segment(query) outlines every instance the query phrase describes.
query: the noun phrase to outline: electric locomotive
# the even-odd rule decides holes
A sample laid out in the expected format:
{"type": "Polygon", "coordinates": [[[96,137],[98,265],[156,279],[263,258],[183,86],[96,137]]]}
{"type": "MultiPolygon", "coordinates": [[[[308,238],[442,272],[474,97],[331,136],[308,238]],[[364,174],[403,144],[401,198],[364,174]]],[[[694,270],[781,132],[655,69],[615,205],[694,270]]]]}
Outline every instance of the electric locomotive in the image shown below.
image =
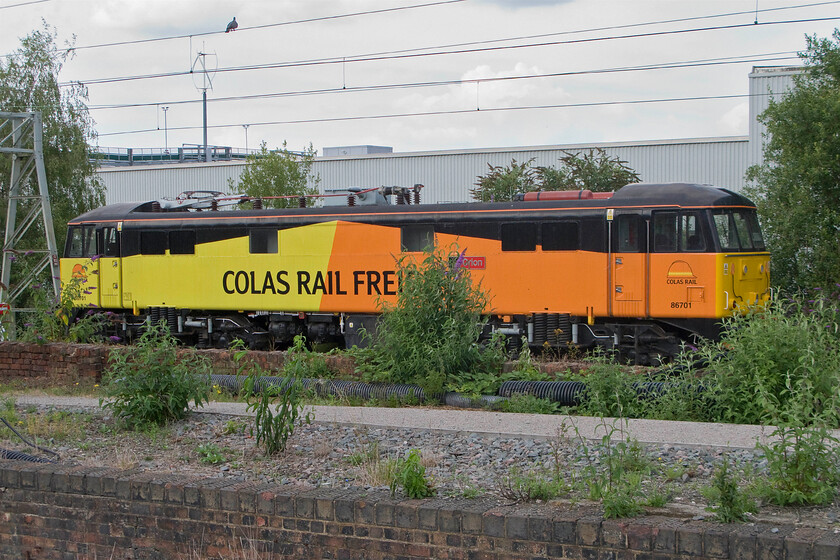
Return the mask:
{"type": "Polygon", "coordinates": [[[288,344],[299,333],[312,342],[362,343],[359,330],[373,331],[383,302],[394,302],[398,294],[396,259],[403,254],[420,255],[429,246],[458,250],[463,266],[490,296],[485,337],[500,329],[514,341],[525,339],[535,348],[600,347],[621,352],[629,360],[643,364],[677,353],[682,341],[719,335],[720,321],[740,308],[769,300],[769,259],[752,201],[734,192],[705,184],[630,184],[611,194],[576,191],[526,193],[513,202],[418,205],[420,185],[347,191],[346,197],[332,198],[322,207],[267,209],[257,200],[224,197],[221,193],[188,193],[173,201],[113,204],[87,213],[71,221],[61,267],[62,282],[85,279],[85,295],[78,305],[106,312],[117,336],[132,339],[147,320],[165,320],[173,334],[188,343],[206,347],[224,347],[238,337],[254,348],[288,344]],[[230,201],[238,203],[234,210],[219,205],[230,201]]]}

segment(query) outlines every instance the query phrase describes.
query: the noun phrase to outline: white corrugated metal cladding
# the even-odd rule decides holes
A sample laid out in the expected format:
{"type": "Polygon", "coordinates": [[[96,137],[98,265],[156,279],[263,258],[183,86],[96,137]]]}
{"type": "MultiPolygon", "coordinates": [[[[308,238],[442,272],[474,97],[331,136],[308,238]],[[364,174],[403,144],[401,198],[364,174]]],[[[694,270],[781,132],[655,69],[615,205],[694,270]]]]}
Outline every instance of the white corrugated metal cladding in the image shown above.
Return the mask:
{"type": "MultiPolygon", "coordinates": [[[[743,175],[747,165],[747,137],[732,137],[652,142],[596,144],[403,153],[317,158],[312,169],[320,178],[321,191],[348,187],[409,186],[419,183],[425,186],[422,194],[424,203],[461,202],[470,200],[469,191],[478,176],[488,172],[488,165],[508,165],[513,158],[520,162],[534,158],[535,165],[556,166],[565,152],[578,152],[597,147],[628,162],[645,182],[666,182],[677,181],[713,184],[736,190],[743,186],[743,175]]],[[[174,196],[187,190],[212,190],[228,192],[229,179],[236,180],[245,165],[240,162],[212,162],[206,163],[174,164],[103,168],[98,174],[106,185],[106,203],[148,200],[174,196]]]]}
{"type": "Polygon", "coordinates": [[[747,137],[669,141],[647,143],[623,143],[470,150],[406,153],[333,158],[320,158],[314,167],[320,175],[322,187],[328,189],[356,186],[375,186],[386,185],[411,186],[416,183],[424,184],[423,202],[461,202],[470,200],[469,192],[477,177],[488,172],[488,165],[508,165],[513,158],[520,162],[534,158],[535,165],[556,166],[566,150],[573,153],[596,147],[602,148],[611,156],[616,156],[626,161],[647,182],[683,181],[715,184],[737,189],[743,185],[743,171],[746,167],[747,137]]]}
{"type": "MultiPolygon", "coordinates": [[[[352,186],[371,187],[387,185],[412,186],[417,183],[425,185],[422,202],[466,201],[477,177],[486,173],[489,165],[508,165],[513,158],[520,162],[534,158],[535,165],[556,166],[565,152],[582,152],[592,148],[602,148],[611,156],[616,156],[625,161],[647,182],[690,182],[711,184],[739,191],[745,184],[744,175],[747,167],[761,160],[762,128],[755,118],[768,104],[768,94],[782,94],[790,88],[795,68],[754,68],[750,76],[750,123],[749,136],[615,143],[565,145],[396,153],[378,153],[316,158],[312,170],[320,176],[320,190],[339,189],[352,186]]],[[[243,162],[213,162],[100,168],[99,175],[106,188],[106,203],[147,200],[174,196],[187,190],[212,190],[229,192],[229,180],[236,181],[244,166],[243,162]]]]}

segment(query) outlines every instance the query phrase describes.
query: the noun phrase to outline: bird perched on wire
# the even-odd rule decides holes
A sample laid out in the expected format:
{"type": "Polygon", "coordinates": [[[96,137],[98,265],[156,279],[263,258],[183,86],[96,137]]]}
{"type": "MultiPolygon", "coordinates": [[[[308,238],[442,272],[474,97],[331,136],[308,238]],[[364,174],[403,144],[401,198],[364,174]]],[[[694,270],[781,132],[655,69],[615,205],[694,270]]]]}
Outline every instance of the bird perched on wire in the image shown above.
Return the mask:
{"type": "Polygon", "coordinates": [[[227,25],[225,33],[226,33],[237,30],[238,24],[236,21],[235,16],[232,21],[227,25]]]}

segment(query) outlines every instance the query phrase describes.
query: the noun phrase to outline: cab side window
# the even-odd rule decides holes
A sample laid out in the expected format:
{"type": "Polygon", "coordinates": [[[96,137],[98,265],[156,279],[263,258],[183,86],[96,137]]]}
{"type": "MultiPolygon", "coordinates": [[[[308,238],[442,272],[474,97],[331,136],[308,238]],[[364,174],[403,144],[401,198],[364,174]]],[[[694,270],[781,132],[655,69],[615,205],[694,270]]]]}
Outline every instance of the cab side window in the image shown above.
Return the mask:
{"type": "Polygon", "coordinates": [[[120,234],[115,227],[107,227],[102,229],[103,252],[106,257],[120,257],[120,234]]]}
{"type": "Polygon", "coordinates": [[[694,212],[656,212],[654,216],[653,224],[654,238],[653,243],[655,252],[706,252],[707,246],[700,213],[694,212]]]}
{"type": "Polygon", "coordinates": [[[642,226],[642,216],[629,214],[627,215],[618,215],[616,218],[616,234],[615,249],[617,252],[628,253],[639,252],[646,249],[645,244],[641,241],[644,237],[642,226]]]}
{"type": "Polygon", "coordinates": [[[673,212],[661,212],[654,215],[653,226],[653,231],[654,237],[653,248],[655,252],[677,252],[678,226],[677,213],[673,212]]]}
{"type": "Polygon", "coordinates": [[[97,245],[97,235],[94,226],[74,226],[69,229],[68,234],[68,239],[66,247],[66,256],[72,258],[92,257],[100,254],[97,245]]]}
{"type": "Polygon", "coordinates": [[[79,227],[70,227],[68,233],[68,237],[66,251],[66,257],[73,258],[81,258],[84,253],[84,235],[83,228],[79,227]]]}
{"type": "Polygon", "coordinates": [[[706,250],[706,244],[701,227],[699,215],[694,213],[688,213],[680,216],[680,247],[682,251],[689,252],[701,252],[706,250]]]}

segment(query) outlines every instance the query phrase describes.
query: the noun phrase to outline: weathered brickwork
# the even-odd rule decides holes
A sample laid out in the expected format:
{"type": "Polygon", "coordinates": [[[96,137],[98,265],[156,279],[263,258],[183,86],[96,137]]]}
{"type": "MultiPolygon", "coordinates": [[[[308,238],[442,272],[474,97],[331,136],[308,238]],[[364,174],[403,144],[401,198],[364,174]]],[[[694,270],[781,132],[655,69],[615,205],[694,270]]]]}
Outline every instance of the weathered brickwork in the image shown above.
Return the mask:
{"type": "MultiPolygon", "coordinates": [[[[21,382],[34,387],[66,385],[81,381],[98,382],[107,366],[109,354],[113,351],[120,351],[121,346],[82,344],[50,343],[43,344],[16,342],[0,342],[0,382],[21,382]]],[[[213,373],[232,375],[236,373],[236,366],[229,351],[213,349],[198,350],[192,349],[180,349],[182,353],[195,353],[205,356],[211,361],[213,373]]],[[[250,351],[244,356],[243,363],[254,362],[267,371],[279,371],[284,364],[285,356],[283,352],[250,351]]],[[[357,376],[352,358],[337,355],[324,357],[329,368],[345,379],[357,376]]],[[[570,370],[579,372],[584,366],[579,362],[538,363],[541,370],[547,373],[570,370]]],[[[511,372],[515,364],[507,363],[504,369],[511,372]]]]}
{"type": "MultiPolygon", "coordinates": [[[[110,352],[120,351],[121,347],[102,345],[53,343],[41,344],[17,342],[0,342],[0,382],[19,381],[31,386],[61,385],[85,380],[95,382],[101,380],[101,376],[107,365],[110,352]]],[[[236,374],[236,367],[229,351],[212,349],[204,350],[184,349],[179,352],[197,353],[206,357],[212,362],[213,374],[236,374]]],[[[258,364],[268,371],[275,371],[282,368],[286,355],[281,352],[269,352],[251,351],[243,359],[258,364]]],[[[354,371],[352,360],[341,356],[325,356],[329,367],[344,376],[352,375],[354,371]]]]}
{"type": "Polygon", "coordinates": [[[731,525],[657,517],[606,521],[584,510],[562,509],[551,505],[497,506],[487,501],[442,499],[412,500],[391,499],[387,493],[321,489],[305,490],[270,484],[247,483],[98,468],[79,468],[0,461],[0,558],[55,559],[141,559],[250,557],[257,550],[262,558],[361,560],[407,559],[532,560],[553,558],[629,560],[709,559],[776,560],[835,559],[840,552],[840,537],[829,530],[759,525],[731,525]]]}

